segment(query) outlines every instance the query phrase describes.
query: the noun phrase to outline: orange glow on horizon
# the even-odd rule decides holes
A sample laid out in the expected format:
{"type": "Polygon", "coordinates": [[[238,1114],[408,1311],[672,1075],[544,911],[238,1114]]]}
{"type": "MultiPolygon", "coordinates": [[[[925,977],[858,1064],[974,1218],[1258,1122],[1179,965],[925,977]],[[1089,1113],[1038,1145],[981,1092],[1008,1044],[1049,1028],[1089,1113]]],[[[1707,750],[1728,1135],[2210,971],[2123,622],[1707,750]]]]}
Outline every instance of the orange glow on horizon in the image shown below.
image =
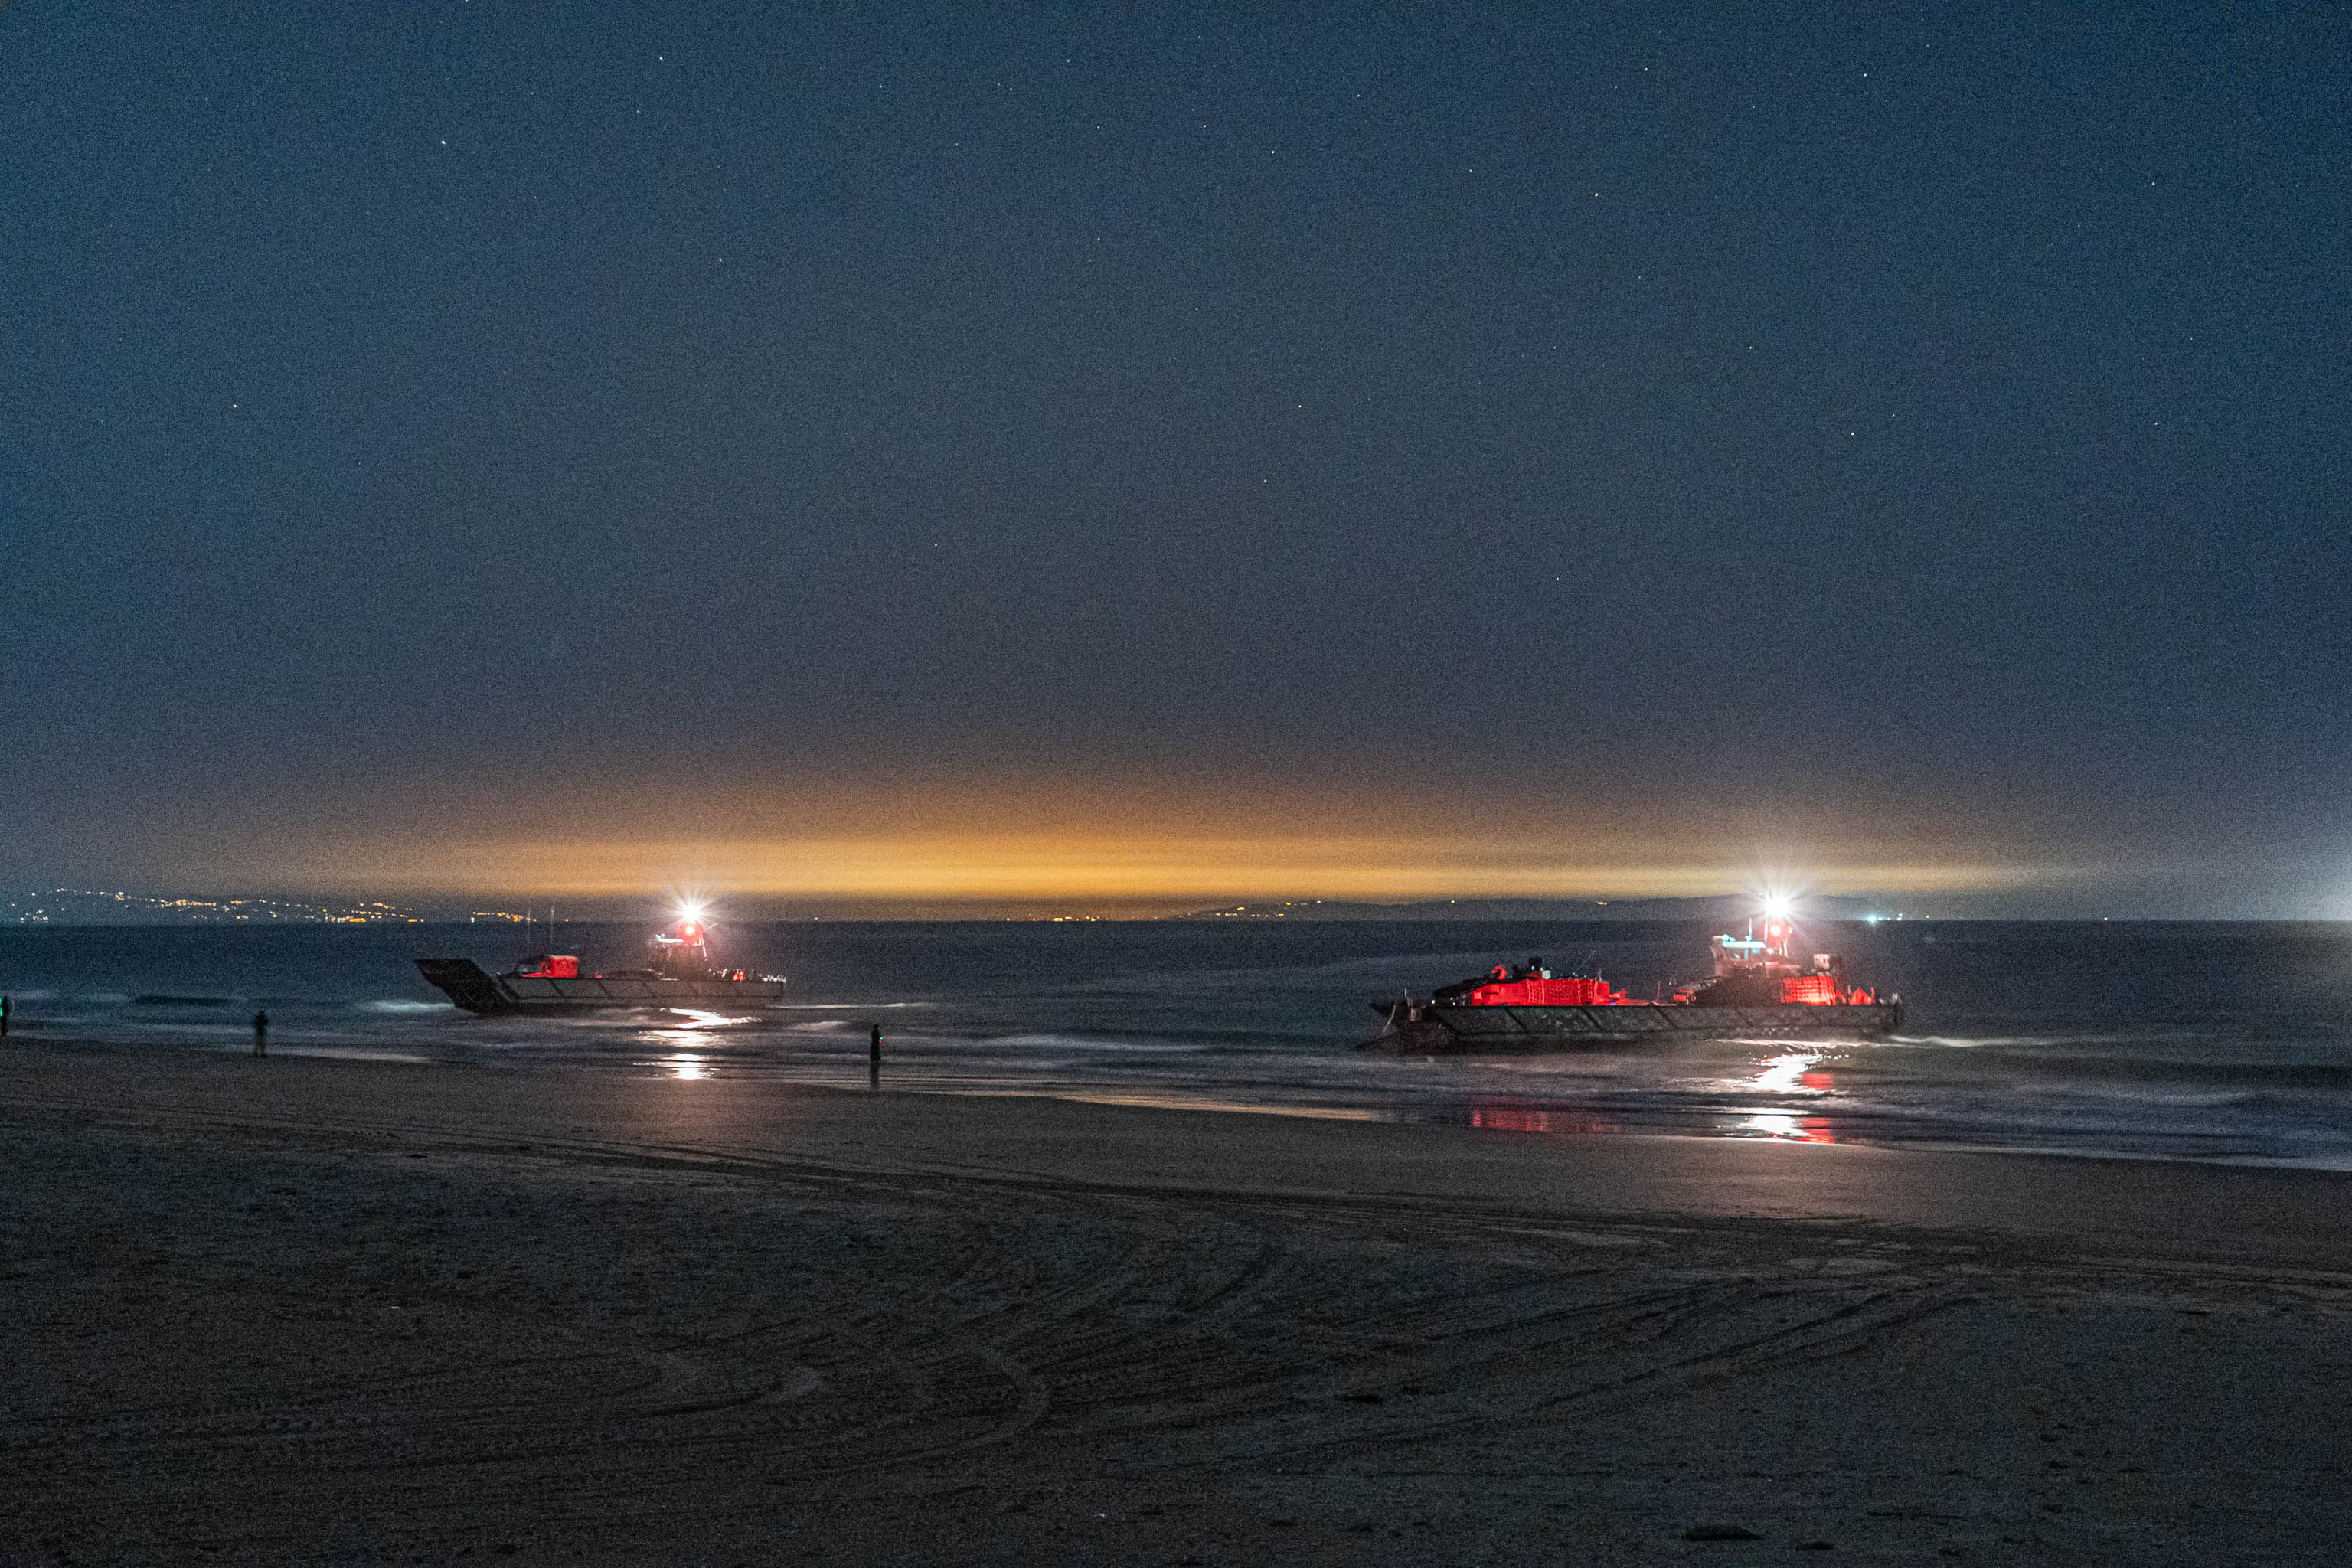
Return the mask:
{"type": "MultiPolygon", "coordinates": [[[[1587,841],[1423,836],[1171,837],[1092,834],[947,834],[687,841],[619,838],[541,839],[381,845],[302,856],[280,874],[414,892],[522,890],[556,897],[627,896],[687,882],[719,894],[879,900],[1192,899],[1209,902],[1290,898],[1395,900],[1454,898],[1602,898],[1710,894],[1738,888],[1753,868],[1730,858],[1595,856],[1587,841]]],[[[2006,889],[2052,880],[2042,868],[1965,863],[1873,861],[1807,868],[1815,891],[1954,892],[2006,889]]]]}
{"type": "Polygon", "coordinates": [[[233,816],[191,805],[143,819],[132,832],[173,879],[266,890],[376,889],[385,895],[641,900],[668,891],[685,919],[698,898],[746,898],[873,909],[1033,912],[1039,904],[1140,915],[1297,899],[1395,902],[1502,898],[1603,900],[1726,894],[1914,897],[2057,889],[2097,874],[2096,851],[1982,797],[1867,796],[1858,785],[1830,804],[1758,787],[1731,794],[1567,765],[1538,783],[1475,768],[1461,773],[1358,758],[1309,770],[1270,741],[1255,760],[1209,755],[1130,767],[1083,757],[1009,766],[947,753],[884,766],[869,759],[695,773],[689,785],[614,775],[425,775],[359,801],[307,787],[233,816]]]}

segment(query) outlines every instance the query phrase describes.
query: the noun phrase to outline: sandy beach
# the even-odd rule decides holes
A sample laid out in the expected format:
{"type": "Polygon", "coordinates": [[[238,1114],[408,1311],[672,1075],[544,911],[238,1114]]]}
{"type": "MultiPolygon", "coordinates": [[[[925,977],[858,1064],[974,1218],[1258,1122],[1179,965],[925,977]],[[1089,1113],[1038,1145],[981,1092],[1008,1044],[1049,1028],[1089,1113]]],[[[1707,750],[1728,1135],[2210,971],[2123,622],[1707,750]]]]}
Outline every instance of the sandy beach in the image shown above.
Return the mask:
{"type": "Polygon", "coordinates": [[[1003,1098],[848,1093],[773,1085],[13,1046],[0,1055],[0,1561],[26,1562],[1146,1563],[2337,1563],[2351,1555],[2352,1180],[2326,1173],[1714,1140],[1549,1135],[1003,1098]]]}

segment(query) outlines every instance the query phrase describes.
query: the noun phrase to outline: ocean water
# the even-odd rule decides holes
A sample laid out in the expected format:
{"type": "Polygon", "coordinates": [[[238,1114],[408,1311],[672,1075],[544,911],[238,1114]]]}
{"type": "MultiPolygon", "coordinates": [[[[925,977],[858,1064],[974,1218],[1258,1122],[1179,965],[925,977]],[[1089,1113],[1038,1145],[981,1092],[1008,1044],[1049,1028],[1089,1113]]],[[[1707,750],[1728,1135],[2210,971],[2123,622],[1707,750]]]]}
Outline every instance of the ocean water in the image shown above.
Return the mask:
{"type": "MultiPolygon", "coordinates": [[[[1356,1051],[1379,1022],[1366,1004],[1539,954],[1558,972],[1601,973],[1635,994],[1706,972],[1708,928],[1668,923],[1481,922],[810,923],[719,926],[719,959],[792,976],[792,1005],[766,1014],[592,1013],[558,1018],[477,1018],[450,1007],[414,971],[417,954],[464,955],[500,971],[526,949],[519,928],[486,926],[0,927],[0,989],[16,999],[16,1037],[182,1050],[249,1050],[252,1011],[268,1007],[273,1050],[515,1068],[694,1079],[758,1077],[865,1087],[868,1026],[886,1030],[886,1089],[1011,1093],[1306,1115],[1450,1121],[1538,1138],[1641,1132],[1967,1147],[2352,1167],[2352,924],[1905,922],[1810,927],[1806,948],[1843,952],[1855,981],[1903,994],[1906,1026],[1888,1041],[1704,1041],[1673,1047],[1433,1058],[1356,1051]]],[[[641,926],[566,925],[552,944],[598,969],[633,965],[651,921],[641,926]]]]}

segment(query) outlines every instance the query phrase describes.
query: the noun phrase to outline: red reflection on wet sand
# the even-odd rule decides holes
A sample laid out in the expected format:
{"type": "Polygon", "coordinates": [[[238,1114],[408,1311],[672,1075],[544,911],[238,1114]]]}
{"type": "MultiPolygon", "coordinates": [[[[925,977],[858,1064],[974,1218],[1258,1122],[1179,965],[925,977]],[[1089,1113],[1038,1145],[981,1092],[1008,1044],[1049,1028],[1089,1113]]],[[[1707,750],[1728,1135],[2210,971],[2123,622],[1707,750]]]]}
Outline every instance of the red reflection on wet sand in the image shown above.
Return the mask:
{"type": "Polygon", "coordinates": [[[1832,1092],[1834,1089],[1832,1075],[1824,1069],[1801,1073],[1798,1081],[1805,1089],[1821,1092],[1832,1092]]]}
{"type": "Polygon", "coordinates": [[[1761,1112],[1747,1116],[1736,1130],[1738,1135],[1763,1138],[1774,1142],[1795,1142],[1827,1144],[1836,1142],[1830,1120],[1823,1117],[1800,1117],[1784,1112],[1761,1112]]]}
{"type": "Polygon", "coordinates": [[[1480,1107],[1472,1109],[1471,1124],[1476,1128],[1520,1132],[1547,1133],[1615,1133],[1621,1130],[1618,1124],[1570,1111],[1510,1107],[1480,1107]]]}

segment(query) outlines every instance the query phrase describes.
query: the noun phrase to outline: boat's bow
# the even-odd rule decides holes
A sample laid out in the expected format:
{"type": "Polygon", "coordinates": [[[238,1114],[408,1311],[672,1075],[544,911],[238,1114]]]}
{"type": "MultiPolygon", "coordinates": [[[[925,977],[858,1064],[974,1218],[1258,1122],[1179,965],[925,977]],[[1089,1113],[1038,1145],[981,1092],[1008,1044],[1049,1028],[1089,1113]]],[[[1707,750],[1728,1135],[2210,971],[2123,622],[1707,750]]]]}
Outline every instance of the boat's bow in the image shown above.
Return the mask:
{"type": "Polygon", "coordinates": [[[513,999],[500,989],[496,980],[471,960],[460,958],[419,958],[415,962],[425,979],[446,994],[455,1005],[467,1011],[482,1014],[509,1010],[514,1005],[513,999]]]}

